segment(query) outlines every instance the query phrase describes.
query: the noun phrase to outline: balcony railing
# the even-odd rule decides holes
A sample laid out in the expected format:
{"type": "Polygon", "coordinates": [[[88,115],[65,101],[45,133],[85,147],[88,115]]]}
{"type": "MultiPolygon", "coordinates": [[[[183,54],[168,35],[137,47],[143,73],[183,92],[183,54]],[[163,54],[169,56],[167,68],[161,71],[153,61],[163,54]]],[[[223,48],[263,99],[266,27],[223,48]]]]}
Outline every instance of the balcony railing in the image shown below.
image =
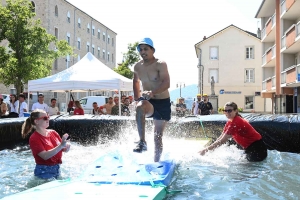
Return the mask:
{"type": "Polygon", "coordinates": [[[286,0],[282,1],[281,6],[281,16],[286,10],[286,1],[284,1],[286,0]]]}
{"type": "Polygon", "coordinates": [[[281,84],[285,84],[286,82],[286,71],[282,71],[284,72],[281,72],[281,84]]]}
{"type": "Polygon", "coordinates": [[[284,35],[281,39],[281,49],[286,47],[286,35],[284,35]]]}
{"type": "Polygon", "coordinates": [[[273,46],[272,47],[272,60],[276,55],[276,45],[275,45],[273,46]]]}
{"type": "Polygon", "coordinates": [[[266,52],[262,57],[262,65],[265,65],[266,63],[266,52]]]}
{"type": "Polygon", "coordinates": [[[266,81],[263,81],[262,84],[262,90],[266,90],[266,81]]]}
{"type": "Polygon", "coordinates": [[[297,38],[300,34],[300,20],[296,25],[296,36],[297,38]]]}
{"type": "Polygon", "coordinates": [[[272,26],[273,27],[276,23],[276,14],[275,12],[271,18],[272,26]]]}
{"type": "Polygon", "coordinates": [[[274,75],[272,78],[272,87],[276,87],[276,77],[274,75]]]}
{"type": "Polygon", "coordinates": [[[297,66],[297,74],[300,74],[300,62],[297,66]]]}
{"type": "Polygon", "coordinates": [[[261,38],[263,39],[266,35],[266,27],[264,27],[261,32],[261,38]]]}

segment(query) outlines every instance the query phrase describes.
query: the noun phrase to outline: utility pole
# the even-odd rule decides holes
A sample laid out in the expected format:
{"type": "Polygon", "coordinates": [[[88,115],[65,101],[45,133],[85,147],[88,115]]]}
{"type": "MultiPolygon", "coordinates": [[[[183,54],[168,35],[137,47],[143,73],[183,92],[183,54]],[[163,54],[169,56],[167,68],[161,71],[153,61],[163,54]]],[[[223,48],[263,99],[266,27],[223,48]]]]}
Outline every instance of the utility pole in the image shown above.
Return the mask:
{"type": "Polygon", "coordinates": [[[199,74],[198,75],[198,88],[199,94],[201,94],[202,99],[203,97],[203,77],[204,67],[201,62],[202,52],[203,51],[199,48],[197,47],[195,48],[199,49],[198,64],[197,66],[199,74]]]}
{"type": "Polygon", "coordinates": [[[179,86],[180,90],[180,96],[178,97],[181,97],[181,88],[183,87],[184,88],[185,87],[185,83],[183,82],[177,82],[176,87],[178,88],[179,86]]]}

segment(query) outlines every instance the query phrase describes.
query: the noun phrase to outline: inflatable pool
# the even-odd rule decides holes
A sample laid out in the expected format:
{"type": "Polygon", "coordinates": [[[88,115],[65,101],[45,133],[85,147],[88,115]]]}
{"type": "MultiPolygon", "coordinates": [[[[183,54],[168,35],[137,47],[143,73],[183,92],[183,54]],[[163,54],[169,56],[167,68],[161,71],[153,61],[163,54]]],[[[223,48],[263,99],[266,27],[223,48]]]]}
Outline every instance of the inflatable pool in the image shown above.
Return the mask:
{"type": "Polygon", "coordinates": [[[175,170],[175,162],[172,160],[168,160],[155,163],[141,163],[137,161],[125,160],[120,156],[112,154],[102,156],[90,165],[88,168],[80,177],[73,180],[69,179],[65,180],[58,180],[43,184],[16,194],[2,198],[5,200],[20,199],[73,199],[150,199],[162,199],[166,196],[168,192],[166,188],[171,182],[174,170],[175,170]]]}

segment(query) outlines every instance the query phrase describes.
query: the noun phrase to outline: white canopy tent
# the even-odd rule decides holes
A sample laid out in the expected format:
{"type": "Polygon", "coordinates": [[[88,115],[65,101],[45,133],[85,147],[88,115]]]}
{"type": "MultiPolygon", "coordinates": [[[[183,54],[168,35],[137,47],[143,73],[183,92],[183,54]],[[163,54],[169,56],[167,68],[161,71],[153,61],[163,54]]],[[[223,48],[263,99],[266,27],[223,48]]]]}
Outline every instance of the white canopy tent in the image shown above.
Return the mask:
{"type": "Polygon", "coordinates": [[[97,91],[118,91],[119,96],[121,91],[133,91],[132,80],[125,77],[115,72],[111,69],[95,58],[89,51],[82,59],[71,67],[58,73],[41,79],[33,80],[28,81],[28,93],[35,91],[67,92],[70,91],[74,92],[97,91]]]}

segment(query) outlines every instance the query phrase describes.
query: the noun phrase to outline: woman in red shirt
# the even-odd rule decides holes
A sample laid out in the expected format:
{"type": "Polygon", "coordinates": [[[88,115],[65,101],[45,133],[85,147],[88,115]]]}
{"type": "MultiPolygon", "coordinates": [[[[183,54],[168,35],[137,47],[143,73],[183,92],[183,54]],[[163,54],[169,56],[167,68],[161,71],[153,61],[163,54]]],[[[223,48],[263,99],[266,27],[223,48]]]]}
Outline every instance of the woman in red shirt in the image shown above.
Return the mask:
{"type": "Polygon", "coordinates": [[[209,150],[213,150],[223,144],[229,139],[232,138],[241,146],[242,146],[245,151],[246,157],[248,161],[260,161],[264,160],[267,156],[267,148],[265,144],[262,139],[262,136],[251,126],[249,122],[242,118],[238,112],[238,108],[236,103],[232,102],[227,102],[224,107],[224,112],[228,120],[226,124],[220,137],[212,144],[208,147],[200,151],[199,150],[200,155],[204,155],[209,150]]]}
{"type": "Polygon", "coordinates": [[[40,178],[45,179],[57,178],[61,174],[59,169],[62,162],[62,152],[68,152],[70,148],[69,140],[67,140],[69,134],[64,134],[61,138],[57,132],[53,130],[47,129],[49,125],[49,117],[44,110],[35,109],[26,120],[22,126],[22,137],[25,138],[28,136],[34,126],[34,131],[29,140],[29,144],[34,158],[36,163],[36,166],[34,171],[34,175],[40,178]]]}
{"type": "Polygon", "coordinates": [[[75,107],[74,111],[74,115],[84,115],[84,111],[79,101],[75,101],[74,103],[75,107]]]}

